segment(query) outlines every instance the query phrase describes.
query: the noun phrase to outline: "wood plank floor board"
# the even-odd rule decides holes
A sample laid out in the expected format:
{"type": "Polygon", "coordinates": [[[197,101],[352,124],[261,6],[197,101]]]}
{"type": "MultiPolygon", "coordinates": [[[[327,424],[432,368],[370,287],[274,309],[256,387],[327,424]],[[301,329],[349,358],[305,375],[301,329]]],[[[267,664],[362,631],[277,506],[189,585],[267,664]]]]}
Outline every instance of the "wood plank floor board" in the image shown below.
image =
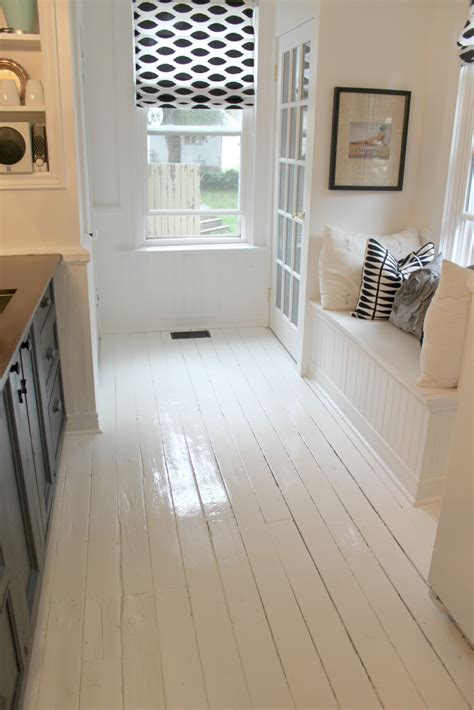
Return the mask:
{"type": "Polygon", "coordinates": [[[177,400],[172,387],[172,367],[168,372],[168,364],[159,333],[147,338],[165,454],[186,574],[209,702],[214,707],[247,707],[251,704],[231,621],[215,558],[211,540],[195,479],[185,435],[182,428],[177,400]]]}
{"type": "Polygon", "coordinates": [[[400,532],[408,527],[408,531],[413,532],[413,525],[418,532],[409,541],[408,550],[411,545],[418,544],[420,537],[427,546],[432,546],[436,530],[436,524],[424,515],[422,509],[414,508],[396,486],[372,458],[373,466],[368,464],[349,437],[338,430],[332,417],[304,381],[299,376],[283,348],[269,331],[263,328],[239,329],[248,346],[254,353],[258,352],[257,362],[268,372],[281,378],[282,392],[291,389],[292,397],[286,403],[297,408],[302,405],[308,414],[313,415],[313,421],[320,425],[320,433],[327,433],[327,439],[333,447],[340,441],[340,446],[337,451],[339,457],[348,467],[363,489],[370,491],[370,497],[379,513],[388,515],[387,522],[393,525],[394,531],[400,532]],[[399,531],[397,525],[397,511],[403,514],[398,518],[404,520],[404,527],[401,522],[399,531]]]}
{"type": "MultiPolygon", "coordinates": [[[[418,613],[421,607],[426,608],[425,602],[428,591],[426,583],[413,568],[413,544],[408,545],[400,544],[400,531],[403,520],[403,510],[395,502],[389,510],[389,498],[383,501],[383,512],[393,525],[387,526],[382,518],[376,519],[367,507],[365,513],[354,508],[354,502],[361,499],[348,479],[348,469],[342,468],[338,462],[331,466],[323,465],[324,472],[330,477],[375,555],[380,550],[387,550],[390,546],[392,555],[378,554],[378,560],[420,626],[442,662],[457,683],[466,700],[470,698],[472,681],[472,655],[467,652],[465,642],[455,627],[446,621],[446,617],[432,605],[428,605],[428,612],[422,624],[418,613]],[[410,577],[411,584],[402,583],[393,559],[401,561],[406,577],[410,577]],[[341,484],[345,479],[349,486],[348,493],[341,484]],[[383,540],[387,546],[380,546],[383,540]]],[[[323,417],[320,410],[322,405],[318,403],[318,410],[313,409],[315,399],[311,391],[304,391],[306,386],[302,383],[302,403],[306,404],[313,417],[313,422],[308,422],[308,414],[301,410],[301,405],[296,405],[297,415],[293,416],[291,406],[288,411],[315,457],[319,456],[321,447],[327,447],[316,430],[315,420],[320,423],[321,428],[326,427],[329,440],[335,427],[326,425],[331,416],[323,417]]],[[[261,339],[268,343],[274,360],[285,362],[286,356],[275,341],[265,332],[261,339]]],[[[285,369],[281,365],[274,376],[274,392],[278,391],[285,369]]],[[[263,358],[258,362],[262,363],[261,373],[270,373],[269,359],[263,358]]],[[[291,385],[299,387],[300,381],[289,368],[291,385]]],[[[244,338],[247,346],[251,349],[254,341],[246,330],[244,338]]],[[[361,467],[355,462],[350,471],[360,476],[361,467]]],[[[406,526],[414,537],[421,528],[406,526]]],[[[429,556],[420,566],[425,570],[429,565],[429,556]]],[[[342,438],[338,432],[338,451],[344,448],[340,442],[342,438]]],[[[423,549],[428,550],[428,542],[423,540],[423,549]]],[[[427,513],[423,518],[423,523],[429,522],[427,513]]],[[[403,542],[407,542],[406,531],[403,535],[403,542]]],[[[380,487],[374,486],[375,491],[380,492],[380,487]]],[[[411,509],[416,515],[421,511],[411,509]]],[[[347,452],[352,448],[347,446],[347,452]]]]}
{"type": "Polygon", "coordinates": [[[124,594],[152,592],[153,587],[149,540],[145,512],[142,465],[140,453],[133,383],[130,373],[131,359],[130,336],[115,336],[116,390],[117,464],[118,510],[120,531],[122,588],[124,594]]]}
{"type": "MultiPolygon", "coordinates": [[[[79,708],[197,710],[304,708],[308,710],[391,708],[395,710],[455,710],[470,705],[474,656],[457,630],[428,598],[426,576],[440,504],[412,508],[368,451],[362,452],[335,410],[300,378],[289,356],[266,328],[213,330],[211,340],[172,341],[167,333],[105,336],[100,344],[101,436],[66,436],[60,468],[29,680],[24,708],[79,708]]],[[[350,366],[366,373],[371,364],[362,358],[350,366]]],[[[343,361],[334,363],[335,377],[344,380],[343,361]]],[[[367,401],[360,381],[356,393],[362,408],[367,401]]],[[[401,441],[398,429],[393,435],[409,454],[411,441],[401,441]]],[[[366,416],[384,416],[374,408],[366,416]]],[[[329,346],[323,357],[332,358],[329,346]]]]}
{"type": "Polygon", "coordinates": [[[162,663],[164,690],[167,707],[177,708],[208,707],[207,696],[191,607],[171,489],[168,478],[167,466],[155,396],[148,346],[145,336],[138,335],[131,338],[136,406],[141,455],[143,465],[145,498],[155,592],[155,602],[162,663]]]}
{"type": "Polygon", "coordinates": [[[335,706],[335,698],[307,628],[278,557],[239,455],[231,445],[232,439],[212,390],[210,383],[201,361],[191,350],[192,344],[183,347],[196,395],[219,467],[226,484],[246,551],[256,579],[294,702],[297,707],[315,707],[328,708],[335,706]]]}
{"type": "MultiPolygon", "coordinates": [[[[311,476],[311,460],[303,442],[298,433],[285,418],[285,414],[275,402],[274,395],[262,378],[255,374],[250,355],[240,339],[226,332],[232,350],[238,354],[235,362],[230,361],[234,368],[241,365],[242,379],[238,381],[238,390],[241,401],[248,400],[246,407],[251,422],[277,478],[283,473],[285,482],[291,479],[290,466],[294,465],[304,480],[311,476]],[[263,412],[258,409],[260,402],[276,428],[273,437],[269,427],[262,424],[264,420],[263,412]],[[244,381],[244,373],[246,378],[252,383],[258,395],[253,397],[249,387],[244,381]]],[[[315,513],[311,524],[311,501],[301,481],[295,477],[291,484],[283,484],[282,489],[303,535],[318,565],[327,563],[330,549],[333,566],[337,556],[338,548],[320,520],[317,535],[315,535],[315,513]],[[325,545],[320,547],[324,539],[325,545]]],[[[352,592],[350,607],[346,606],[346,623],[349,628],[350,620],[349,612],[357,606],[357,599],[360,605],[359,620],[365,609],[366,624],[370,620],[378,634],[379,649],[366,657],[366,663],[369,668],[371,658],[376,668],[382,652],[388,653],[387,660],[391,657],[391,646],[384,643],[381,623],[376,614],[370,615],[371,604],[370,595],[364,598],[358,585],[354,585],[352,592]]],[[[408,671],[400,662],[400,658],[396,656],[392,658],[392,667],[397,668],[400,674],[398,687],[402,688],[404,683],[409,698],[414,689],[408,671]]],[[[433,654],[433,671],[442,673],[444,669],[433,654]]],[[[381,687],[382,678],[376,679],[372,678],[376,687],[381,687]]],[[[326,568],[324,574],[326,580],[333,571],[326,568]]],[[[341,571],[346,566],[339,560],[341,571]]],[[[214,343],[220,343],[220,339],[215,339],[214,343]]],[[[346,585],[350,583],[350,576],[346,581],[346,585]]],[[[339,609],[343,601],[339,600],[339,609]]],[[[379,568],[378,573],[384,575],[379,568]]],[[[396,603],[396,595],[392,601],[396,603]]],[[[335,499],[334,504],[340,503],[335,499]]],[[[448,677],[447,684],[451,685],[448,677]]]]}

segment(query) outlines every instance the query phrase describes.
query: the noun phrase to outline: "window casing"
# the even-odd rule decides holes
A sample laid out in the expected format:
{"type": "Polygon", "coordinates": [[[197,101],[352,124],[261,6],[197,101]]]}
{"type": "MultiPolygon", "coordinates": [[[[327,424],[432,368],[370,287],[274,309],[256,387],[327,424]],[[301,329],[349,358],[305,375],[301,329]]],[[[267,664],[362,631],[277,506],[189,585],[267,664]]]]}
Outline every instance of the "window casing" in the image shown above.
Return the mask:
{"type": "Polygon", "coordinates": [[[474,180],[473,176],[474,164],[474,143],[472,106],[474,101],[474,65],[461,67],[453,137],[441,240],[441,248],[445,258],[465,266],[474,263],[474,180]]]}

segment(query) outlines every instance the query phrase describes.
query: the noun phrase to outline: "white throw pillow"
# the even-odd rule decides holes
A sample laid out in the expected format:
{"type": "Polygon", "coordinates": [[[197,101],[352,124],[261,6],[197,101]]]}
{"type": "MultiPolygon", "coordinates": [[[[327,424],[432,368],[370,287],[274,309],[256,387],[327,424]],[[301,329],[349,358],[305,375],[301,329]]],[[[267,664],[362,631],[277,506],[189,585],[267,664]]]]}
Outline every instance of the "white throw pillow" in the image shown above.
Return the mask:
{"type": "Polygon", "coordinates": [[[362,272],[367,241],[370,237],[374,238],[395,257],[398,261],[412,252],[417,251],[421,245],[418,229],[411,227],[399,233],[386,236],[379,236],[368,234],[349,232],[338,228],[325,226],[323,244],[319,262],[320,285],[321,301],[323,308],[329,310],[354,310],[357,304],[362,277],[362,272]]]}
{"type": "Polygon", "coordinates": [[[456,388],[459,380],[472,297],[474,290],[474,272],[449,261],[444,261],[438,288],[427,311],[424,324],[424,336],[421,354],[421,375],[417,384],[424,387],[437,388],[456,388]]]}

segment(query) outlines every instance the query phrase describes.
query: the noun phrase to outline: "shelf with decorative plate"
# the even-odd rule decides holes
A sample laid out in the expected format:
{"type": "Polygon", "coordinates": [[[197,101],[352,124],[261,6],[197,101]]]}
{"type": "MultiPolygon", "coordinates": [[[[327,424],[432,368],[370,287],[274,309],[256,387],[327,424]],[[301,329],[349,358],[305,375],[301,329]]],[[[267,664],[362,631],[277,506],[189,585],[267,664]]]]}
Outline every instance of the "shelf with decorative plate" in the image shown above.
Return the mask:
{"type": "Polygon", "coordinates": [[[41,36],[37,34],[0,33],[0,50],[7,49],[26,49],[35,48],[39,49],[41,45],[41,36]]]}

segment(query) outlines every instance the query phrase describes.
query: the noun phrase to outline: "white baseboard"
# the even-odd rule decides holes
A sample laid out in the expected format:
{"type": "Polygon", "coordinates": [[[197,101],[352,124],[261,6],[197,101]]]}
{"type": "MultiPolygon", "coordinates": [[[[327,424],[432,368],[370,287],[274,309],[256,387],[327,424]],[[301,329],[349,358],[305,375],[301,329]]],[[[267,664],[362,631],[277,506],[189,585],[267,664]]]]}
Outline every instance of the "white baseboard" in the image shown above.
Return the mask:
{"type": "Polygon", "coordinates": [[[188,330],[197,330],[221,328],[269,327],[269,319],[268,312],[263,313],[257,313],[251,316],[247,315],[238,316],[234,315],[219,315],[199,317],[179,317],[160,319],[146,327],[142,327],[138,325],[123,326],[123,322],[115,327],[111,324],[101,322],[101,335],[126,334],[188,330]]]}
{"type": "Polygon", "coordinates": [[[88,413],[71,415],[67,417],[66,431],[66,435],[88,435],[101,434],[98,415],[95,411],[88,413]]]}

